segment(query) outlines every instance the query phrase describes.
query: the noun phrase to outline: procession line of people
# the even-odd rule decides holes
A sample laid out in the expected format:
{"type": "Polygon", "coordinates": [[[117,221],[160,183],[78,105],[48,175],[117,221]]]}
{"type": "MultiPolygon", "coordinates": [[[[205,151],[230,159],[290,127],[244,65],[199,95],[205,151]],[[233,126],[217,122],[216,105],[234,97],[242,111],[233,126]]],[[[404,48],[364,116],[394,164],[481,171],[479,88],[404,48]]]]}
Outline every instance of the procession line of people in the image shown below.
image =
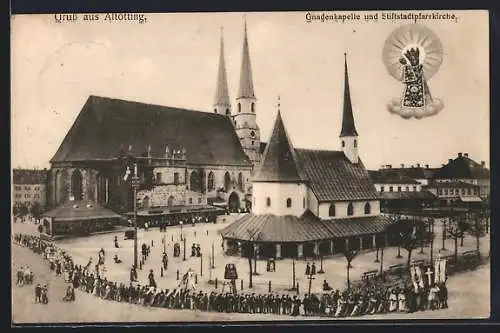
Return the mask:
{"type": "Polygon", "coordinates": [[[148,285],[119,283],[112,281],[93,273],[87,266],[75,265],[70,256],[50,242],[42,240],[38,237],[29,235],[15,235],[15,240],[18,244],[28,247],[37,253],[43,254],[56,252],[55,257],[65,272],[69,285],[63,300],[75,300],[74,290],[77,289],[103,299],[107,300],[137,304],[142,306],[234,313],[255,313],[297,316],[301,315],[310,316],[351,317],[398,312],[406,313],[447,308],[447,288],[445,283],[430,283],[399,285],[388,288],[374,284],[367,285],[342,291],[336,290],[317,295],[305,295],[301,298],[296,295],[271,293],[265,294],[235,292],[197,291],[194,283],[188,284],[188,272],[177,287],[172,289],[157,288],[151,271],[148,285]]]}

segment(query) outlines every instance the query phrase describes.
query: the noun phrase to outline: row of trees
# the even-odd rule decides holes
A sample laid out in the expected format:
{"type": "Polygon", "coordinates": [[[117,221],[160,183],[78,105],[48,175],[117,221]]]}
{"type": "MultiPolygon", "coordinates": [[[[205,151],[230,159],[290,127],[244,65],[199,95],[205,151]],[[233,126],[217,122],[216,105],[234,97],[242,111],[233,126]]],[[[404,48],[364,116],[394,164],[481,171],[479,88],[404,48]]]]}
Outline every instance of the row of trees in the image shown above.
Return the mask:
{"type": "MultiPolygon", "coordinates": [[[[432,218],[417,220],[403,220],[399,217],[396,217],[391,231],[395,237],[398,248],[398,256],[401,257],[399,251],[402,247],[407,253],[407,269],[410,271],[412,255],[417,248],[421,246],[422,252],[425,242],[430,243],[431,251],[431,261],[432,257],[434,234],[434,219],[432,218]]],[[[443,239],[448,238],[454,240],[454,260],[458,261],[458,241],[460,240],[462,247],[464,237],[468,234],[476,238],[476,251],[478,256],[480,256],[480,238],[484,236],[486,232],[486,224],[489,217],[487,213],[483,211],[468,211],[468,212],[448,217],[443,220],[443,239]]],[[[348,289],[350,286],[350,273],[351,263],[360,251],[349,249],[344,249],[343,254],[347,262],[347,281],[348,289]]],[[[377,245],[377,257],[376,262],[378,262],[378,255],[380,249],[383,261],[383,246],[377,245]]],[[[380,274],[382,274],[383,266],[381,261],[380,270],[380,274]]]]}
{"type": "Polygon", "coordinates": [[[23,218],[27,216],[27,215],[31,215],[36,221],[39,221],[42,216],[43,211],[42,207],[39,202],[34,202],[30,204],[23,202],[18,202],[14,204],[13,209],[13,216],[23,218]]]}

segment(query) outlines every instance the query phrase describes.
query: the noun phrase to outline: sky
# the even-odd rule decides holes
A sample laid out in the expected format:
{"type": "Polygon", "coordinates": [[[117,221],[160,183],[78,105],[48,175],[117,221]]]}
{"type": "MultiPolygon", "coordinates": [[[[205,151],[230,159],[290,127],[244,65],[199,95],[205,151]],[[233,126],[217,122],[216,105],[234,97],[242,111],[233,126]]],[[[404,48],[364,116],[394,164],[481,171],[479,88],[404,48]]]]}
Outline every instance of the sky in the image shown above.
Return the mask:
{"type": "MultiPolygon", "coordinates": [[[[276,116],[278,95],[285,125],[294,147],[338,150],[344,85],[344,51],[347,55],[353,111],[359,136],[359,148],[361,159],[368,168],[375,169],[386,164],[428,164],[437,168],[462,151],[478,162],[485,161],[489,166],[489,52],[488,13],[484,11],[450,11],[458,16],[458,20],[418,21],[436,33],[443,46],[443,61],[438,71],[428,82],[432,95],[443,100],[444,109],[435,116],[419,119],[404,119],[387,111],[387,103],[402,94],[404,86],[387,72],[382,59],[382,51],[385,41],[392,31],[409,21],[306,22],[306,12],[247,13],[248,36],[256,99],[257,122],[260,127],[262,140],[268,140],[276,116]]],[[[11,159],[13,167],[46,168],[90,94],[154,104],[173,106],[211,112],[215,89],[221,33],[223,29],[229,89],[234,111],[239,78],[242,47],[244,13],[189,13],[184,14],[147,14],[147,23],[105,21],[87,22],[80,13],[78,21],[57,23],[52,15],[20,15],[12,17],[11,30],[11,159]]]]}

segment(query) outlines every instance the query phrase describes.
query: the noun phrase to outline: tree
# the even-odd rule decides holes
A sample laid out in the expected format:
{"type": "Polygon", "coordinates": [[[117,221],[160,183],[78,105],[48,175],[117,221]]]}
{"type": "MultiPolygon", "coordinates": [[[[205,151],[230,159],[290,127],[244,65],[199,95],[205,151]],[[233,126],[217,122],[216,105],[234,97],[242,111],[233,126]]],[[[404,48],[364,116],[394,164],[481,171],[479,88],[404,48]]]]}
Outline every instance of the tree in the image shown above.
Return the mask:
{"type": "Polygon", "coordinates": [[[23,218],[24,217],[28,214],[28,211],[29,213],[28,207],[26,203],[21,203],[19,206],[19,216],[23,218]]]}
{"type": "Polygon", "coordinates": [[[38,222],[41,217],[42,213],[42,208],[39,202],[35,201],[31,206],[30,208],[30,212],[34,219],[38,222]]]}
{"type": "MultiPolygon", "coordinates": [[[[249,288],[253,288],[252,277],[253,274],[252,269],[252,258],[254,258],[256,262],[256,260],[257,254],[254,247],[254,241],[260,239],[262,235],[261,232],[257,232],[257,231],[253,229],[248,229],[247,232],[249,236],[249,241],[246,245],[246,248],[244,252],[246,253],[249,265],[249,288]]],[[[255,261],[255,265],[256,267],[256,263],[255,261]]]]}
{"type": "Polygon", "coordinates": [[[417,248],[422,238],[421,233],[424,231],[421,225],[415,221],[410,223],[400,224],[399,233],[400,231],[400,246],[405,249],[408,253],[407,262],[407,266],[410,270],[411,257],[413,250],[417,248]]]}
{"type": "Polygon", "coordinates": [[[349,290],[350,288],[350,268],[352,267],[351,264],[352,260],[356,257],[359,252],[360,251],[347,249],[342,252],[347,262],[347,285],[349,290]]]}
{"type": "Polygon", "coordinates": [[[13,205],[13,210],[12,212],[14,217],[15,217],[19,216],[20,208],[19,204],[17,203],[13,205]]]}
{"type": "Polygon", "coordinates": [[[446,231],[450,238],[454,239],[454,258],[456,262],[458,255],[458,239],[462,238],[465,232],[469,229],[469,225],[467,222],[465,217],[462,215],[458,216],[450,217],[446,226],[446,231]]]}
{"type": "Polygon", "coordinates": [[[486,224],[482,222],[485,217],[480,213],[472,213],[468,216],[470,216],[473,223],[469,225],[468,233],[475,237],[476,239],[476,247],[477,255],[480,256],[480,237],[484,237],[486,230],[485,225],[486,224]]]}

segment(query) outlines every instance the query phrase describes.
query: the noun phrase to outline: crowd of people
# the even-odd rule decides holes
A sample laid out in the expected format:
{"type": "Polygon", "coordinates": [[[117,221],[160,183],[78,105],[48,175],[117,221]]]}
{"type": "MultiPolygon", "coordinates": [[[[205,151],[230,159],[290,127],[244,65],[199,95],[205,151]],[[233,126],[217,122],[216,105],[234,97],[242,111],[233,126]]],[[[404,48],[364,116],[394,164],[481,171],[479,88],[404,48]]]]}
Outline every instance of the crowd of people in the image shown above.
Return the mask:
{"type": "MultiPolygon", "coordinates": [[[[232,313],[268,313],[295,316],[301,315],[312,316],[350,317],[397,312],[410,312],[447,308],[447,290],[445,282],[437,284],[421,281],[420,285],[416,284],[400,285],[389,287],[374,283],[360,286],[342,291],[337,290],[325,292],[320,295],[306,294],[301,297],[297,295],[269,293],[261,294],[246,292],[238,292],[234,289],[207,292],[196,289],[196,283],[187,283],[189,270],[184,276],[179,285],[172,289],[163,289],[158,287],[150,271],[149,284],[143,285],[135,282],[125,283],[114,282],[98,275],[90,266],[75,265],[69,255],[55,246],[52,242],[43,240],[36,236],[16,234],[14,239],[17,244],[24,246],[43,256],[49,263],[52,270],[61,268],[68,286],[63,301],[75,301],[75,290],[80,290],[106,300],[131,303],[144,306],[232,313]]],[[[37,289],[35,298],[40,298],[37,289]]]]}

